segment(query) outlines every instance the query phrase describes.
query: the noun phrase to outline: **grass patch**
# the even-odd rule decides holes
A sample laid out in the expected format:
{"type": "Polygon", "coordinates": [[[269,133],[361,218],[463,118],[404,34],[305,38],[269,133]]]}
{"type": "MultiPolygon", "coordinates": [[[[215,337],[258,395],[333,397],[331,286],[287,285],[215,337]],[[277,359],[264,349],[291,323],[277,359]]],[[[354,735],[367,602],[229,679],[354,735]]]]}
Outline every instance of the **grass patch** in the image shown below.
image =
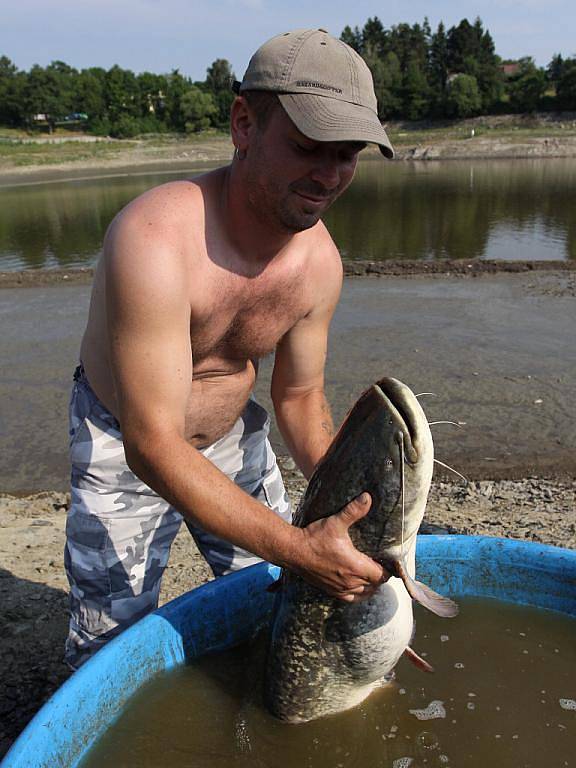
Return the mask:
{"type": "Polygon", "coordinates": [[[0,142],[0,163],[18,167],[33,165],[49,165],[80,161],[106,159],[112,158],[136,146],[135,142],[89,142],[75,142],[70,141],[56,144],[8,142],[0,142]]]}

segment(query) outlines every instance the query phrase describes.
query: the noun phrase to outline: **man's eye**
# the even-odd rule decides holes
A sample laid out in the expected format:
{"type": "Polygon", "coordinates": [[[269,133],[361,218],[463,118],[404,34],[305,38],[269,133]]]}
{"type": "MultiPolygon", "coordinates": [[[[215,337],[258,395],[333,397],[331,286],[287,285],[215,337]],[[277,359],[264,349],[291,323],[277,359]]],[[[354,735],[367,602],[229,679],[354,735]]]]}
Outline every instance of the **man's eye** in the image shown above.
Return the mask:
{"type": "Polygon", "coordinates": [[[305,154],[309,154],[314,151],[315,147],[316,146],[308,146],[302,145],[298,143],[295,143],[295,146],[298,151],[305,154]]]}

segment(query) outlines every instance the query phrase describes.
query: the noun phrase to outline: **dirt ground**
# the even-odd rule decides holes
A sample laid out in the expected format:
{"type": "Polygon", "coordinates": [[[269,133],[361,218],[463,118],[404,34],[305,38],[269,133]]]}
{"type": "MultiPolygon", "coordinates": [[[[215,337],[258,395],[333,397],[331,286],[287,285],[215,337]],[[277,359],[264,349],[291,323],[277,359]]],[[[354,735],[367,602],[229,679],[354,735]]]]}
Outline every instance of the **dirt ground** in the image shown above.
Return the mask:
{"type": "MultiPolygon", "coordinates": [[[[0,496],[0,598],[3,608],[0,618],[0,655],[4,668],[0,676],[0,757],[4,754],[32,716],[70,674],[62,661],[62,650],[67,628],[67,585],[62,566],[65,520],[69,497],[65,493],[48,492],[26,497],[0,496]]],[[[569,480],[549,480],[532,477],[517,481],[434,482],[422,533],[478,534],[516,538],[576,549],[576,485],[569,480]]],[[[208,580],[211,576],[184,526],[173,544],[170,562],[164,577],[161,599],[163,603],[208,580]]],[[[306,483],[290,459],[280,459],[286,485],[293,502],[297,502],[306,483]]]]}

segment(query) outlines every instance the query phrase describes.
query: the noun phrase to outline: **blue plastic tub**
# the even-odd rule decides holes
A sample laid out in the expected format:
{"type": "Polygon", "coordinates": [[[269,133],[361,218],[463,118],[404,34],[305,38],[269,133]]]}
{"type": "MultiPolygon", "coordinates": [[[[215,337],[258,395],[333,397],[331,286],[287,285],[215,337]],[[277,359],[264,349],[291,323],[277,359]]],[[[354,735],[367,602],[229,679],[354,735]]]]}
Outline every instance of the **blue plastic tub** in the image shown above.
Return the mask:
{"type": "MultiPolygon", "coordinates": [[[[250,637],[256,626],[266,621],[274,598],[265,588],[278,577],[278,568],[263,563],[198,588],[173,601],[139,622],[112,642],[63,685],[38,713],[21,735],[1,764],[1,768],[73,768],[116,718],[126,702],[141,685],[156,674],[192,658],[237,644],[250,637]]],[[[485,596],[559,611],[576,616],[576,551],[505,539],[459,536],[419,536],[417,548],[418,577],[444,594],[485,596]]]]}

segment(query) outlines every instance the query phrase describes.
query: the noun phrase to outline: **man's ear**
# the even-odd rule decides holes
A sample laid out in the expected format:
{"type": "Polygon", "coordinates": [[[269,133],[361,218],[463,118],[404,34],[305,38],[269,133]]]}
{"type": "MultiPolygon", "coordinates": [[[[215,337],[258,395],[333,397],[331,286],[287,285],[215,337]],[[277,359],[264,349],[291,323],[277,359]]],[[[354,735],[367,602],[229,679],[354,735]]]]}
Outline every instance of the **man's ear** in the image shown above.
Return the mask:
{"type": "Polygon", "coordinates": [[[231,109],[230,120],[232,141],[237,150],[242,153],[246,152],[251,141],[256,125],[255,117],[245,98],[241,96],[237,96],[232,104],[231,109]]]}

